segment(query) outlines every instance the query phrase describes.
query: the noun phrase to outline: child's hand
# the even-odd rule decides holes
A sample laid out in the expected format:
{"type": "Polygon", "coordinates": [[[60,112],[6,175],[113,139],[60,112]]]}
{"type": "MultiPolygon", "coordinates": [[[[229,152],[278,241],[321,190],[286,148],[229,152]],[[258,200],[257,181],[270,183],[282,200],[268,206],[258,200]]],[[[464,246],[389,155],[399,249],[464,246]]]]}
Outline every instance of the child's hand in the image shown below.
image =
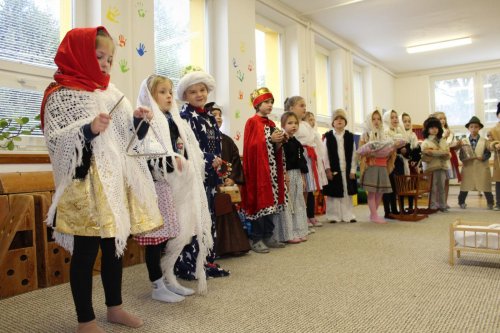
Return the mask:
{"type": "Polygon", "coordinates": [[[495,146],[496,151],[497,150],[500,150],[500,143],[497,143],[495,146]]]}
{"type": "Polygon", "coordinates": [[[287,188],[290,188],[290,179],[288,175],[289,174],[285,174],[285,184],[287,188]]]}
{"type": "Polygon", "coordinates": [[[150,122],[153,117],[153,112],[148,108],[143,106],[139,106],[138,108],[134,110],[133,116],[137,118],[147,119],[150,122]]]}
{"type": "Polygon", "coordinates": [[[222,160],[221,158],[216,156],[213,160],[212,165],[213,168],[216,169],[222,164],[222,160]]]}
{"type": "Polygon", "coordinates": [[[355,173],[350,173],[349,177],[350,177],[351,180],[354,180],[356,177],[355,173]]]}
{"type": "Polygon", "coordinates": [[[182,172],[182,163],[183,165],[181,158],[177,156],[176,155],[175,159],[177,166],[178,171],[181,172],[182,172]]]}
{"type": "Polygon", "coordinates": [[[227,186],[232,186],[236,183],[230,178],[226,178],[224,181],[224,185],[227,186]]]}
{"type": "Polygon", "coordinates": [[[100,133],[105,131],[109,125],[109,124],[111,117],[106,113],[100,113],[99,115],[95,117],[91,124],[91,130],[94,135],[96,135],[100,133]]]}
{"type": "Polygon", "coordinates": [[[284,136],[283,131],[277,129],[277,130],[274,131],[271,136],[271,141],[274,143],[282,143],[284,139],[284,136]]]}
{"type": "Polygon", "coordinates": [[[328,180],[332,181],[333,179],[333,174],[331,170],[332,169],[326,169],[325,172],[326,170],[326,175],[328,180]]]}

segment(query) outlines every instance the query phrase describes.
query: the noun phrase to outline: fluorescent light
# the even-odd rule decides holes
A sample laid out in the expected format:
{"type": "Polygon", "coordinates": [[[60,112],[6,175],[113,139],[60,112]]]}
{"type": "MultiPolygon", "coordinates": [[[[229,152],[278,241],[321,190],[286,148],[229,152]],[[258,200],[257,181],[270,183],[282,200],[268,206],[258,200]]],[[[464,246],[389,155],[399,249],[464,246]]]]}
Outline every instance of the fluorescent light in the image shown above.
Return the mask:
{"type": "Polygon", "coordinates": [[[488,84],[484,84],[483,87],[484,88],[491,88],[492,86],[492,84],[490,83],[486,83],[488,84]]]}
{"type": "Polygon", "coordinates": [[[484,103],[494,103],[498,102],[498,99],[497,98],[494,98],[490,99],[486,99],[485,98],[484,103]]]}
{"type": "Polygon", "coordinates": [[[448,48],[458,46],[471,44],[472,41],[470,37],[465,37],[467,38],[463,38],[433,43],[420,45],[409,47],[407,47],[407,52],[411,54],[411,53],[415,53],[424,52],[440,49],[448,48]]]}

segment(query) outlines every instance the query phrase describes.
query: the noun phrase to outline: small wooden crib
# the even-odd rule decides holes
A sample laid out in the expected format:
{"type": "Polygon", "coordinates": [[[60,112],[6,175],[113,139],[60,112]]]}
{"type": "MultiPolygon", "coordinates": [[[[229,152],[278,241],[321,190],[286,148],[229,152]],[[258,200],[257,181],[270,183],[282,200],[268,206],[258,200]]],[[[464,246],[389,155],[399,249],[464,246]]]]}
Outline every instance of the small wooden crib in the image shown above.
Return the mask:
{"type": "Polygon", "coordinates": [[[454,254],[455,250],[459,259],[462,251],[476,252],[496,254],[500,254],[500,224],[492,224],[488,222],[474,222],[458,220],[451,224],[450,225],[450,237],[449,260],[450,265],[454,266],[454,254]]]}

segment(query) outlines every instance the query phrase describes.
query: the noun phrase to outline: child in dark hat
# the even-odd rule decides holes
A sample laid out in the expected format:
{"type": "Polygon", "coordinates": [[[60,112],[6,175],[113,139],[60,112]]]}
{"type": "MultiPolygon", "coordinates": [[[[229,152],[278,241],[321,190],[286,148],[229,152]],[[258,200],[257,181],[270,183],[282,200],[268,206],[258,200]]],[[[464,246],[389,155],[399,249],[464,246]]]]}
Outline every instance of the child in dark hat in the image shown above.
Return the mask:
{"type": "Polygon", "coordinates": [[[443,133],[443,129],[440,120],[434,117],[429,117],[424,123],[423,135],[425,139],[421,146],[422,152],[422,163],[424,173],[432,173],[432,181],[431,208],[438,209],[442,212],[448,211],[446,200],[445,185],[447,176],[446,175],[448,168],[447,162],[450,158],[449,149],[445,139],[442,137],[443,133]]]}
{"type": "Polygon", "coordinates": [[[462,179],[460,191],[458,198],[458,204],[463,209],[467,207],[465,200],[469,191],[479,191],[483,192],[487,200],[487,205],[488,209],[493,209],[493,196],[491,190],[491,172],[489,166],[489,160],[491,153],[488,149],[488,143],[486,138],[480,136],[479,131],[484,127],[479,119],[474,115],[465,126],[469,132],[469,136],[463,139],[463,147],[461,148],[459,156],[462,162],[462,179]]]}

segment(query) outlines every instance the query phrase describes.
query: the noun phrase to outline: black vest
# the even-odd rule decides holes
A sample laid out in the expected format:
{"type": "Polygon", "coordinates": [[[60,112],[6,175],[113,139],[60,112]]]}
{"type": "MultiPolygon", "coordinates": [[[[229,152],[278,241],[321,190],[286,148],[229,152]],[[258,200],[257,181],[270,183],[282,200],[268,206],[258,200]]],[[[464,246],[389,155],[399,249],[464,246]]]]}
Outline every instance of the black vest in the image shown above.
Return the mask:
{"type": "MultiPolygon", "coordinates": [[[[344,189],[338,154],[338,145],[333,130],[326,133],[325,137],[329,160],[332,173],[338,172],[333,178],[333,180],[329,180],[327,185],[323,187],[323,194],[332,197],[344,197],[344,189]]],[[[351,169],[351,165],[353,153],[354,135],[345,129],[344,138],[344,146],[346,165],[346,175],[348,195],[352,195],[357,194],[357,184],[355,179],[353,180],[349,179],[349,173],[351,169]]]]}

